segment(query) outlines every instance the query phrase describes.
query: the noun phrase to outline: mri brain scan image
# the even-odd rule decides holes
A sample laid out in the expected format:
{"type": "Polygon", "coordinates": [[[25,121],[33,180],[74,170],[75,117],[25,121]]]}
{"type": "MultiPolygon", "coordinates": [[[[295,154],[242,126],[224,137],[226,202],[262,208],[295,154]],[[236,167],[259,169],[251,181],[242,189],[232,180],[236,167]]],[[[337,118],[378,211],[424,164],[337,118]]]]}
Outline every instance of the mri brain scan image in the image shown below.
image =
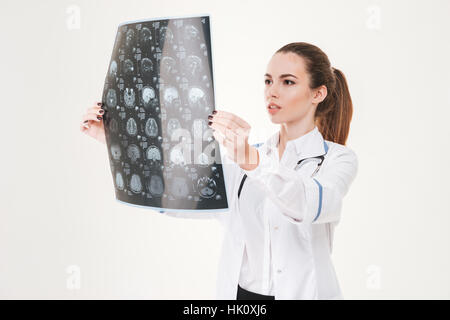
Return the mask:
{"type": "Polygon", "coordinates": [[[143,27],[140,32],[140,45],[145,48],[147,48],[151,46],[152,38],[152,34],[149,28],[145,27],[143,27]]]}
{"type": "Polygon", "coordinates": [[[136,162],[140,157],[140,149],[136,145],[132,144],[127,148],[127,155],[129,159],[133,162],[136,162]]]}
{"type": "Polygon", "coordinates": [[[126,129],[128,134],[132,136],[135,136],[137,133],[137,124],[134,118],[129,118],[126,123],[126,129]]]}
{"type": "Polygon", "coordinates": [[[107,93],[106,99],[106,103],[108,107],[112,108],[116,107],[117,103],[117,95],[115,90],[113,89],[109,89],[107,93]]]}
{"type": "Polygon", "coordinates": [[[134,174],[131,176],[130,183],[130,188],[133,193],[138,193],[142,192],[142,182],[140,177],[138,174],[134,174]]]}
{"type": "Polygon", "coordinates": [[[156,95],[155,91],[152,87],[148,86],[145,86],[142,90],[142,101],[145,108],[148,108],[156,103],[155,98],[156,100],[156,95]]]}
{"type": "Polygon", "coordinates": [[[141,68],[142,76],[147,78],[151,78],[154,70],[153,63],[149,58],[143,58],[141,61],[141,68]]]}
{"type": "Polygon", "coordinates": [[[117,120],[113,118],[113,120],[112,118],[109,124],[109,128],[113,133],[117,133],[119,128],[117,120]]]}
{"type": "Polygon", "coordinates": [[[125,88],[124,93],[124,101],[126,106],[130,108],[134,107],[135,103],[135,92],[133,88],[125,88]]]}
{"type": "Polygon", "coordinates": [[[121,154],[121,149],[119,145],[117,144],[112,144],[110,148],[111,152],[111,154],[114,160],[120,160],[121,154]]]}
{"type": "Polygon", "coordinates": [[[200,33],[198,29],[194,26],[189,24],[185,26],[184,33],[185,39],[189,40],[190,41],[200,40],[200,33]]]}
{"type": "Polygon", "coordinates": [[[189,192],[189,187],[186,179],[182,177],[175,177],[171,182],[170,186],[170,190],[172,195],[177,198],[184,198],[188,196],[189,192]]]}
{"type": "Polygon", "coordinates": [[[178,91],[176,87],[171,86],[164,89],[164,93],[163,98],[166,105],[170,106],[174,105],[177,99],[179,99],[179,95],[178,91]]]}
{"type": "Polygon", "coordinates": [[[182,128],[179,120],[180,119],[172,118],[170,119],[169,119],[167,127],[167,134],[170,139],[172,139],[172,138],[176,132],[177,129],[181,129],[182,128]]]}
{"type": "Polygon", "coordinates": [[[204,90],[198,87],[193,87],[189,89],[189,91],[188,95],[189,105],[193,108],[205,108],[207,105],[206,96],[204,90]]]}
{"type": "Polygon", "coordinates": [[[123,66],[124,74],[128,76],[129,76],[133,75],[134,71],[134,64],[132,60],[128,59],[127,58],[124,62],[123,66]]]}
{"type": "Polygon", "coordinates": [[[165,43],[170,44],[172,44],[174,40],[174,35],[171,29],[168,27],[162,26],[159,31],[160,37],[160,45],[165,45],[165,43]]]}
{"type": "Polygon", "coordinates": [[[152,146],[148,148],[146,152],[146,158],[154,162],[161,161],[162,159],[160,150],[155,146],[152,146]]]}
{"type": "Polygon", "coordinates": [[[148,189],[150,193],[154,196],[159,197],[163,194],[164,190],[164,184],[162,178],[158,175],[152,175],[148,183],[148,189]]]}
{"type": "Polygon", "coordinates": [[[210,16],[193,16],[191,17],[152,19],[123,23],[118,26],[112,54],[107,67],[103,92],[104,126],[107,147],[116,198],[120,202],[144,207],[156,211],[184,211],[188,214],[203,210],[209,212],[228,209],[228,204],[220,152],[208,125],[208,116],[215,108],[211,46],[210,16]]]}
{"type": "Polygon", "coordinates": [[[156,121],[154,118],[150,118],[146,121],[145,128],[145,132],[148,137],[156,137],[158,134],[158,126],[156,121]]]}
{"type": "Polygon", "coordinates": [[[121,173],[120,172],[116,172],[116,175],[115,180],[116,186],[119,190],[123,190],[125,186],[123,177],[121,173]]]}
{"type": "Polygon", "coordinates": [[[199,190],[199,194],[203,197],[205,198],[209,198],[213,197],[216,193],[216,188],[217,188],[216,184],[214,180],[208,177],[203,177],[198,180],[197,185],[197,189],[199,190]]]}
{"type": "Polygon", "coordinates": [[[194,55],[190,55],[185,59],[184,63],[184,67],[188,75],[192,77],[193,76],[197,76],[203,72],[203,70],[202,61],[200,57],[194,55]]]}
{"type": "Polygon", "coordinates": [[[116,76],[117,78],[117,74],[118,70],[117,67],[117,63],[114,59],[113,61],[111,61],[109,72],[110,77],[114,79],[116,76]]]}
{"type": "Polygon", "coordinates": [[[171,74],[176,72],[176,63],[174,58],[166,56],[162,58],[161,63],[161,73],[164,74],[171,74]]]}
{"type": "Polygon", "coordinates": [[[174,164],[180,166],[185,164],[186,162],[185,157],[183,151],[183,149],[177,146],[173,148],[172,148],[170,152],[170,161],[174,164]]]}
{"type": "Polygon", "coordinates": [[[134,46],[136,34],[135,30],[130,28],[126,33],[125,47],[126,46],[128,48],[132,48],[134,46]]]}

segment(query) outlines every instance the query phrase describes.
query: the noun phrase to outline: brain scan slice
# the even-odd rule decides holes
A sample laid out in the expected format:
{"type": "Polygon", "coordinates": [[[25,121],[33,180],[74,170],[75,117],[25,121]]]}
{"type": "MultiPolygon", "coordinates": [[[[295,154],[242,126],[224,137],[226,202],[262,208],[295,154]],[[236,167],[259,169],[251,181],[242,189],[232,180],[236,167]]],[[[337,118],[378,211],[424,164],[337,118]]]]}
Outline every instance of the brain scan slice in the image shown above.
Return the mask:
{"type": "Polygon", "coordinates": [[[168,56],[164,56],[161,61],[160,64],[161,74],[164,75],[169,75],[175,73],[176,73],[176,62],[174,58],[168,56]]]}
{"type": "Polygon", "coordinates": [[[141,177],[137,174],[132,174],[130,181],[129,186],[132,192],[137,193],[141,193],[142,191],[142,186],[141,177]]]}
{"type": "Polygon", "coordinates": [[[160,28],[159,32],[160,46],[163,46],[167,44],[172,44],[174,40],[174,35],[172,31],[169,27],[164,26],[160,28]]]}
{"type": "Polygon", "coordinates": [[[135,92],[133,88],[125,88],[124,93],[124,101],[125,105],[129,108],[132,108],[135,104],[135,92]]]}
{"type": "Polygon", "coordinates": [[[126,127],[127,132],[130,136],[134,136],[136,135],[138,130],[137,128],[137,124],[135,119],[134,118],[130,118],[127,120],[126,127]]]}
{"type": "Polygon", "coordinates": [[[151,195],[156,196],[158,197],[162,195],[164,191],[164,184],[162,178],[158,175],[152,175],[148,181],[148,183],[147,188],[151,195]]]}
{"type": "Polygon", "coordinates": [[[123,70],[124,74],[128,76],[132,76],[133,75],[135,70],[134,67],[133,61],[130,59],[126,59],[123,63],[123,70]]]}
{"type": "Polygon", "coordinates": [[[148,137],[156,137],[158,134],[158,126],[156,121],[154,118],[150,118],[146,121],[145,128],[145,132],[148,137]]]}
{"type": "Polygon", "coordinates": [[[167,130],[168,138],[172,139],[173,136],[176,130],[181,128],[181,125],[179,120],[175,118],[170,118],[167,125],[167,130]]]}
{"type": "Polygon", "coordinates": [[[163,101],[164,101],[166,105],[171,106],[175,105],[175,104],[179,99],[179,95],[178,91],[175,87],[171,86],[167,87],[166,87],[163,92],[163,101]]]}
{"type": "Polygon", "coordinates": [[[135,31],[131,28],[127,30],[126,35],[125,45],[127,48],[131,48],[134,44],[135,38],[135,31]]]}
{"type": "Polygon", "coordinates": [[[116,186],[119,190],[123,190],[124,188],[124,180],[122,174],[120,172],[116,172],[115,180],[116,186]]]}
{"type": "Polygon", "coordinates": [[[152,34],[149,28],[145,27],[143,27],[140,32],[140,46],[143,47],[148,47],[151,45],[152,39],[152,34]]]}
{"type": "Polygon", "coordinates": [[[149,108],[151,106],[155,106],[156,102],[157,103],[156,99],[156,95],[155,90],[151,87],[150,86],[146,86],[142,88],[141,95],[142,102],[145,108],[149,108]]]}
{"type": "Polygon", "coordinates": [[[117,103],[117,95],[115,90],[113,89],[109,89],[106,96],[106,103],[108,107],[112,108],[116,107],[117,103]]]}
{"type": "Polygon", "coordinates": [[[114,118],[112,118],[109,124],[109,128],[113,133],[117,133],[119,128],[119,126],[117,120],[114,118]]]}
{"type": "Polygon", "coordinates": [[[189,192],[189,187],[186,179],[181,177],[176,177],[172,179],[170,187],[170,191],[173,196],[177,198],[185,198],[188,196],[189,192]]]}
{"type": "Polygon", "coordinates": [[[112,60],[110,65],[109,72],[109,76],[114,79],[115,78],[117,77],[118,68],[117,66],[117,62],[114,60],[112,60]]]}
{"type": "Polygon", "coordinates": [[[184,67],[186,71],[186,73],[190,76],[196,76],[203,72],[203,67],[201,58],[197,56],[193,55],[189,55],[184,61],[184,67]]]}
{"type": "Polygon", "coordinates": [[[170,150],[170,161],[174,164],[180,166],[182,166],[186,164],[186,161],[185,156],[183,150],[180,146],[177,145],[170,150]]]}
{"type": "Polygon", "coordinates": [[[160,150],[155,146],[150,146],[146,151],[146,158],[151,161],[158,162],[156,161],[161,161],[162,159],[160,150]]]}
{"type": "Polygon", "coordinates": [[[154,69],[153,64],[153,62],[148,58],[143,58],[141,61],[140,66],[141,64],[141,72],[143,77],[147,78],[151,78],[154,69]]]}
{"type": "Polygon", "coordinates": [[[207,101],[205,92],[200,88],[198,87],[191,87],[188,92],[188,98],[189,106],[193,108],[205,108],[207,105],[207,101]]]}
{"type": "Polygon", "coordinates": [[[133,162],[137,161],[140,158],[141,154],[139,147],[134,144],[132,144],[128,146],[127,151],[127,155],[129,159],[133,162]]]}
{"type": "Polygon", "coordinates": [[[120,160],[122,152],[120,146],[117,144],[112,144],[110,148],[111,154],[114,160],[120,160]]]}
{"type": "Polygon", "coordinates": [[[197,189],[199,193],[200,196],[204,198],[209,198],[213,197],[216,193],[217,191],[217,187],[216,182],[212,179],[208,177],[201,177],[197,182],[197,189]]]}
{"type": "Polygon", "coordinates": [[[184,31],[184,39],[186,39],[188,41],[199,40],[200,38],[200,33],[198,29],[194,26],[190,24],[189,24],[185,26],[184,31]]]}
{"type": "Polygon", "coordinates": [[[178,91],[175,87],[169,87],[164,90],[164,101],[168,103],[168,104],[172,104],[175,99],[179,98],[178,91]]]}

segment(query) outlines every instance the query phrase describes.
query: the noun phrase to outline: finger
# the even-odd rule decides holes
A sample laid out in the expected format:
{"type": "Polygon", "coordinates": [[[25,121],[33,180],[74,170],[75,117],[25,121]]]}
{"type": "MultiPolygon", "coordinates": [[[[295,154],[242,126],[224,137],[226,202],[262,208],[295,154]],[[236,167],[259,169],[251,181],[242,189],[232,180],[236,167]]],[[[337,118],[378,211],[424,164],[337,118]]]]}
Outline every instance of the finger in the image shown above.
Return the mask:
{"type": "Polygon", "coordinates": [[[209,125],[212,129],[219,131],[224,137],[225,137],[233,132],[232,129],[228,128],[224,125],[219,123],[213,122],[209,125]]]}
{"type": "Polygon", "coordinates": [[[225,118],[218,117],[214,116],[213,118],[209,120],[210,122],[220,124],[221,126],[229,128],[235,131],[236,131],[240,128],[241,128],[237,123],[229,119],[225,118]]]}
{"type": "Polygon", "coordinates": [[[250,127],[243,127],[241,126],[237,123],[232,120],[225,118],[218,118],[212,117],[214,118],[210,119],[211,124],[215,123],[220,125],[221,126],[217,128],[226,128],[232,131],[235,135],[240,136],[248,136],[250,129],[250,127]]]}
{"type": "Polygon", "coordinates": [[[98,107],[98,108],[102,107],[103,103],[101,101],[97,101],[94,103],[94,107],[98,107]]]}
{"type": "Polygon", "coordinates": [[[87,109],[87,113],[91,113],[89,112],[95,113],[99,115],[103,115],[104,113],[104,109],[101,109],[101,107],[95,106],[94,107],[87,109]]]}
{"type": "Polygon", "coordinates": [[[84,132],[85,131],[89,129],[90,127],[88,123],[84,123],[80,124],[80,131],[84,132]]]}
{"type": "Polygon", "coordinates": [[[232,113],[226,112],[227,111],[216,110],[216,112],[213,116],[215,117],[213,118],[222,118],[230,120],[234,122],[239,126],[248,129],[252,128],[251,127],[245,120],[236,115],[232,113]]]}
{"type": "MultiPolygon", "coordinates": [[[[213,126],[213,129],[217,129],[224,137],[224,138],[228,140],[234,145],[242,145],[246,140],[246,136],[235,132],[233,130],[223,126],[223,125],[216,123],[215,123],[210,126],[213,126]]],[[[238,129],[241,130],[243,129],[238,129]]]]}
{"type": "Polygon", "coordinates": [[[95,113],[89,112],[91,113],[84,114],[81,121],[86,122],[86,120],[92,120],[98,122],[100,122],[103,118],[102,116],[95,113]]]}

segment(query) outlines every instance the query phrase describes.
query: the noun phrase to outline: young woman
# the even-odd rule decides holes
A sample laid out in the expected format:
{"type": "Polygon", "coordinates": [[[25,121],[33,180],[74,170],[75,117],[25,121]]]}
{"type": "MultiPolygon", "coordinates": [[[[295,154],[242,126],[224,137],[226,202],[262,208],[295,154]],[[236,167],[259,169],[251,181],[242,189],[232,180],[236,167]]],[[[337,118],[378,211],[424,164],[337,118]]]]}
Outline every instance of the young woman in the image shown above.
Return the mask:
{"type": "MultiPolygon", "coordinates": [[[[249,123],[236,115],[223,111],[216,111],[208,117],[216,138],[226,151],[223,162],[226,185],[230,208],[229,213],[216,215],[226,228],[219,268],[217,287],[218,299],[341,299],[342,294],[331,259],[334,229],[340,220],[342,201],[357,173],[358,162],[356,154],[345,145],[348,136],[352,114],[352,103],[345,77],[341,71],[332,67],[326,54],[316,46],[302,42],[288,44],[279,49],[270,59],[265,76],[265,108],[272,122],[280,125],[280,129],[262,145],[252,146],[248,145],[249,123]]],[[[104,143],[105,139],[100,106],[94,106],[83,116],[82,131],[104,143]]],[[[172,216],[181,216],[173,212],[172,216]]]]}

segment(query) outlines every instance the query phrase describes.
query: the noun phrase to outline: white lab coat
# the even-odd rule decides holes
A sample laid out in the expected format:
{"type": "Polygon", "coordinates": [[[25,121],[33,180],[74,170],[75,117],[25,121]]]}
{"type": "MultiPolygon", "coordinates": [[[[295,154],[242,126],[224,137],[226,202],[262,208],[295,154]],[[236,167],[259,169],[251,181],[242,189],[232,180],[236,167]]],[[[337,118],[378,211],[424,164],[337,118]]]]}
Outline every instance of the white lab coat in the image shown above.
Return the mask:
{"type": "Polygon", "coordinates": [[[343,299],[342,294],[331,259],[334,229],[340,218],[343,199],[356,175],[358,163],[356,154],[348,147],[324,140],[317,127],[298,139],[288,142],[282,158],[277,164],[277,152],[278,132],[271,136],[265,143],[258,147],[260,163],[257,169],[250,171],[243,170],[222,154],[223,166],[229,203],[229,211],[222,213],[204,213],[200,214],[166,213],[168,216],[194,218],[217,218],[225,228],[217,280],[217,299],[236,299],[238,285],[246,238],[251,236],[251,226],[245,224],[247,220],[244,215],[259,215],[268,227],[269,232],[275,299],[343,299]],[[241,212],[239,204],[254,192],[265,192],[266,200],[252,212],[241,212]],[[304,161],[304,165],[294,170],[298,160],[325,155],[321,168],[312,178],[311,176],[317,167],[317,161],[304,161]],[[248,177],[242,188],[240,199],[238,200],[238,190],[245,173],[248,177]]]}

